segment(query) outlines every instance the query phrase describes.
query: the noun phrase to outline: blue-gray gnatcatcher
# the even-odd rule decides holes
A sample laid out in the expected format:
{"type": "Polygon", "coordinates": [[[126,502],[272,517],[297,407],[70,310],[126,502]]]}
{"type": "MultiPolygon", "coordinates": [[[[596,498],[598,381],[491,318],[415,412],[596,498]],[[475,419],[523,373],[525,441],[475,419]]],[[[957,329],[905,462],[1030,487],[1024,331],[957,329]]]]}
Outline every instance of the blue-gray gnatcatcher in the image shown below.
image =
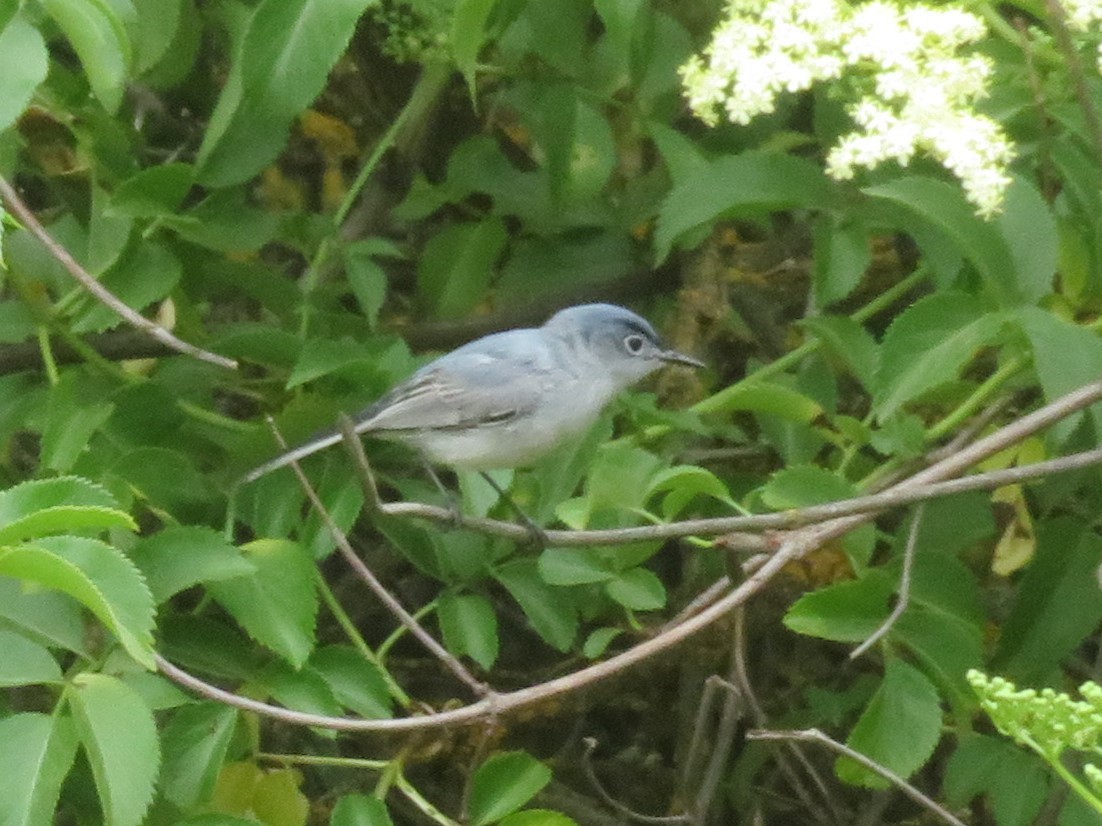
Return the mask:
{"type": "MultiPolygon", "coordinates": [[[[518,329],[489,335],[469,343],[427,364],[356,417],[355,432],[401,441],[417,449],[431,463],[462,470],[485,471],[526,466],[565,441],[589,429],[611,398],[668,362],[702,368],[702,361],[666,348],[650,323],[625,308],[608,304],[589,304],[563,309],[538,328],[518,329]]],[[[340,432],[330,431],[251,470],[241,481],[246,482],[341,441],[340,432]]]]}

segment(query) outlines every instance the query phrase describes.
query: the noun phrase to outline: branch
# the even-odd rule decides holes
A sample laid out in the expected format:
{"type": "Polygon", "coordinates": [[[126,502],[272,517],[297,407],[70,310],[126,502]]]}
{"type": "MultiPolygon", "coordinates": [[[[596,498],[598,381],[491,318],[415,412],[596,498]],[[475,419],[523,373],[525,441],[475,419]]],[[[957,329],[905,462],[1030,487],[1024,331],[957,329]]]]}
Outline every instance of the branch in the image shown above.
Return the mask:
{"type": "Polygon", "coordinates": [[[103,304],[123,318],[133,326],[175,351],[229,369],[236,369],[238,364],[235,360],[204,350],[178,338],[165,328],[146,318],[121,301],[88,272],[46,231],[33,212],[22,200],[8,181],[0,176],[0,199],[12,214],[45,246],[48,251],[69,273],[74,279],[103,304]]]}
{"type": "MultiPolygon", "coordinates": [[[[494,714],[502,714],[572,692],[609,678],[674,647],[728,615],[736,607],[745,603],[790,563],[868,521],[876,510],[915,499],[918,491],[939,495],[976,488],[972,486],[956,487],[944,480],[1102,398],[1102,381],[1090,383],[1025,416],[905,480],[875,498],[882,503],[874,509],[843,516],[786,534],[773,555],[732,591],[676,625],[662,629],[658,634],[608,659],[550,681],[516,691],[494,695],[463,707],[412,718],[377,720],[336,717],[293,711],[233,694],[201,680],[155,654],[159,668],[166,676],[206,697],[237,707],[296,724],[350,731],[414,731],[476,722],[494,714]]],[[[1075,468],[1102,461],[1102,449],[1047,462],[984,475],[987,488],[997,476],[999,485],[1039,475],[1038,469],[1044,467],[1050,472],[1075,468]]],[[[526,527],[497,523],[511,527],[521,536],[527,536],[526,527]]],[[[690,522],[658,527],[676,529],[690,522]]],[[[980,477],[969,477],[955,481],[963,484],[980,477]]],[[[493,520],[464,520],[468,523],[493,520]]],[[[695,520],[708,523],[723,520],[695,520]]],[[[571,535],[568,531],[550,533],[571,535]]],[[[840,508],[848,503],[835,503],[840,508]]]]}
{"type": "Polygon", "coordinates": [[[887,780],[914,801],[953,826],[967,826],[964,822],[895,773],[870,758],[835,740],[817,729],[776,731],[768,730],[754,730],[747,733],[747,739],[763,741],[797,741],[818,743],[852,759],[887,780]]]}

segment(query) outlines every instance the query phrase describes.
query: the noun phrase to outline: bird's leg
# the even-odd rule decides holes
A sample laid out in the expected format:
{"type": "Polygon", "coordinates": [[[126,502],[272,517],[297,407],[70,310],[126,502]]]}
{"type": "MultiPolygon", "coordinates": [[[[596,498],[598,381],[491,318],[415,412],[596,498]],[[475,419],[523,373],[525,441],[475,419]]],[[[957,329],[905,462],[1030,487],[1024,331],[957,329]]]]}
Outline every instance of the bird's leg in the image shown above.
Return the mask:
{"type": "Polygon", "coordinates": [[[447,488],[442,482],[432,466],[424,456],[421,456],[422,463],[426,473],[444,497],[451,515],[451,527],[456,528],[461,527],[463,520],[463,516],[460,498],[455,492],[447,488]]]}
{"type": "Polygon", "coordinates": [[[488,473],[480,471],[480,474],[485,480],[510,507],[529,531],[533,543],[539,547],[544,548],[548,547],[549,541],[545,532],[534,520],[530,518],[497,483],[488,473]]]}

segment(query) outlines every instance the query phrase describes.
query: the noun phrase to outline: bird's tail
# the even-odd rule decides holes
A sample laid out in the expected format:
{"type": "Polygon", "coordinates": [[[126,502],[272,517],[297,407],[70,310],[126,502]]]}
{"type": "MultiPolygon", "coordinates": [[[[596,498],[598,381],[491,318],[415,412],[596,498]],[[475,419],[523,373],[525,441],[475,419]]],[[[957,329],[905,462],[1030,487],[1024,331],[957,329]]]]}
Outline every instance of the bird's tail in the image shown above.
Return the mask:
{"type": "Polygon", "coordinates": [[[242,477],[238,484],[247,484],[269,473],[337,443],[341,441],[343,435],[337,430],[331,430],[323,433],[310,441],[288,451],[252,469],[242,477]]]}

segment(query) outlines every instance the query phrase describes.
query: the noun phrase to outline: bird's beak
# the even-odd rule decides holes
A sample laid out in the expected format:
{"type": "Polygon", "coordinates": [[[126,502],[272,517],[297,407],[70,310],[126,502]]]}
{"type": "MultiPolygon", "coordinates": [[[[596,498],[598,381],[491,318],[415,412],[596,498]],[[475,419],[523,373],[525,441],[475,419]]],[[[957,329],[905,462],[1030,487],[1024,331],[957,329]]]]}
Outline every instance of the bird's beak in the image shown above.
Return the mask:
{"type": "Polygon", "coordinates": [[[691,356],[672,350],[665,350],[659,356],[660,360],[667,363],[678,364],[695,368],[704,368],[707,364],[691,356]]]}

